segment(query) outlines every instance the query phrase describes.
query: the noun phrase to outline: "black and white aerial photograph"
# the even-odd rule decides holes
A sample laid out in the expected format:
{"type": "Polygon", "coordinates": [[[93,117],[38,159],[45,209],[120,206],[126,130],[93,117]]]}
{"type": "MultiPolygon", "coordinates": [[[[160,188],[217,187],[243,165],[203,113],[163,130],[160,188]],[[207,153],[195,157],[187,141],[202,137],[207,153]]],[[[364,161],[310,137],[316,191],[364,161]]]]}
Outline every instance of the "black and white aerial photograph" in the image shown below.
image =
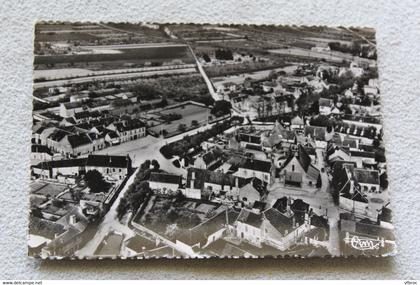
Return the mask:
{"type": "Polygon", "coordinates": [[[71,22],[37,22],[34,38],[32,137],[30,156],[30,183],[28,245],[28,256],[46,259],[242,258],[287,257],[392,256],[397,252],[392,215],[382,126],[381,93],[379,84],[375,30],[369,28],[312,26],[71,22]]]}

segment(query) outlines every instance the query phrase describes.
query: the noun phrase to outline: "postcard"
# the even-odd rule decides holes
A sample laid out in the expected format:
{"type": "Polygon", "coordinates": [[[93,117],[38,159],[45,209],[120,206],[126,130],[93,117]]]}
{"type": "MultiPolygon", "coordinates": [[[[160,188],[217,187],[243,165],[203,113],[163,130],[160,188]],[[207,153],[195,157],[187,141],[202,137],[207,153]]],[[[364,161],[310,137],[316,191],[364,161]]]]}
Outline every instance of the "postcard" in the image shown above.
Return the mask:
{"type": "Polygon", "coordinates": [[[45,259],[160,258],[234,258],[354,256],[390,256],[396,253],[383,137],[381,99],[377,60],[375,30],[368,28],[329,27],[139,23],[98,23],[40,22],[35,25],[33,87],[33,121],[30,164],[31,172],[28,255],[45,259]]]}

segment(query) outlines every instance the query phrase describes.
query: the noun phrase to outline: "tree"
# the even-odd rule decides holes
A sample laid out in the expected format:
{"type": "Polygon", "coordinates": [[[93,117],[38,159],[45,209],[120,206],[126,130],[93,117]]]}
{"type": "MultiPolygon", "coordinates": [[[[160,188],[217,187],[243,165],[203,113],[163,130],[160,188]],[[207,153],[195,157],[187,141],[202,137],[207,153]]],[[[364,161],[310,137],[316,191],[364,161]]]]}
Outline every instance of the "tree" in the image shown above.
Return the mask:
{"type": "Polygon", "coordinates": [[[178,131],[183,132],[185,132],[187,127],[185,124],[179,124],[178,127],[178,131]]]}
{"type": "Polygon", "coordinates": [[[215,51],[215,55],[216,59],[223,60],[233,60],[233,55],[231,50],[227,49],[218,49],[215,51]]]}
{"type": "Polygon", "coordinates": [[[196,127],[199,125],[198,121],[196,120],[192,120],[191,122],[191,126],[196,127]]]}
{"type": "Polygon", "coordinates": [[[154,159],[154,161],[153,159],[151,163],[153,167],[153,171],[154,170],[156,171],[160,169],[160,165],[157,160],[154,159]]]}
{"type": "Polygon", "coordinates": [[[230,114],[231,108],[232,106],[230,102],[228,101],[222,100],[218,100],[220,101],[216,101],[211,111],[211,114],[218,116],[218,117],[221,116],[228,114],[230,114]]]}
{"type": "Polygon", "coordinates": [[[109,183],[105,181],[102,175],[99,171],[95,170],[89,170],[85,175],[85,180],[92,193],[106,192],[109,188],[109,183]]]}
{"type": "Polygon", "coordinates": [[[207,62],[211,62],[211,60],[208,54],[204,53],[203,54],[203,59],[207,62]]]}

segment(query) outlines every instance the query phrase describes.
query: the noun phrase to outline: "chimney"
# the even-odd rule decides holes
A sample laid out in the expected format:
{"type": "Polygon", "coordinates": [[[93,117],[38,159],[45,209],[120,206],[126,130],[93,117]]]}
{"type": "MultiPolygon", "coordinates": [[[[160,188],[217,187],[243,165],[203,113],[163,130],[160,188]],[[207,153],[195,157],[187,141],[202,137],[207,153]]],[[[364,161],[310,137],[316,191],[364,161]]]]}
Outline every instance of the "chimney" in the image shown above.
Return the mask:
{"type": "Polygon", "coordinates": [[[237,177],[235,177],[235,186],[238,190],[239,186],[239,178],[237,177]]]}
{"type": "Polygon", "coordinates": [[[69,220],[69,224],[73,226],[77,223],[77,219],[76,215],[70,215],[69,220]]]}
{"type": "Polygon", "coordinates": [[[195,176],[195,172],[193,171],[191,172],[190,187],[192,189],[194,189],[194,184],[195,176]]]}

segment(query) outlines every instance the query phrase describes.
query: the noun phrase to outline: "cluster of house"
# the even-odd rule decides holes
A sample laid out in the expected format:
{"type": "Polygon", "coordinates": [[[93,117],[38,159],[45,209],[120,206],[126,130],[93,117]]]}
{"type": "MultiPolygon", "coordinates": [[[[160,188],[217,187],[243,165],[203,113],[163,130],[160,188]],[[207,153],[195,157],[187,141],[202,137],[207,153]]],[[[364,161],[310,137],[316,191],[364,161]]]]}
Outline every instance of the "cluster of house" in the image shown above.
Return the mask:
{"type": "Polygon", "coordinates": [[[111,116],[99,117],[94,114],[87,112],[76,113],[72,117],[63,119],[65,123],[54,123],[38,124],[34,126],[32,138],[33,148],[32,147],[33,158],[49,160],[53,158],[52,152],[62,157],[75,157],[93,152],[110,146],[144,137],[146,134],[146,124],[139,119],[133,118],[115,118],[111,116]],[[81,116],[86,119],[80,120],[81,116]]]}
{"type": "Polygon", "coordinates": [[[90,238],[89,231],[85,232],[92,219],[97,219],[106,213],[115,200],[125,181],[132,172],[132,166],[130,156],[89,155],[85,158],[41,162],[37,165],[31,167],[33,176],[41,179],[31,182],[31,218],[29,234],[29,254],[37,256],[69,256],[77,250],[90,238]],[[103,191],[97,192],[90,189],[84,175],[91,170],[95,170],[101,173],[108,186],[103,191]]]}
{"type": "MultiPolygon", "coordinates": [[[[272,256],[281,255],[297,245],[306,245],[311,251],[316,247],[327,248],[328,238],[328,224],[326,220],[314,214],[309,205],[301,200],[294,200],[284,197],[279,199],[271,206],[261,202],[257,208],[240,208],[201,203],[193,211],[206,217],[199,223],[175,236],[169,236],[162,232],[158,233],[143,223],[136,216],[131,222],[133,228],[142,232],[147,232],[155,239],[169,245],[182,254],[190,256],[205,255],[230,256],[263,256],[268,254],[272,256]],[[311,236],[312,232],[323,233],[311,236]]],[[[147,247],[135,247],[128,244],[130,256],[139,256],[148,253],[147,247]]]]}

